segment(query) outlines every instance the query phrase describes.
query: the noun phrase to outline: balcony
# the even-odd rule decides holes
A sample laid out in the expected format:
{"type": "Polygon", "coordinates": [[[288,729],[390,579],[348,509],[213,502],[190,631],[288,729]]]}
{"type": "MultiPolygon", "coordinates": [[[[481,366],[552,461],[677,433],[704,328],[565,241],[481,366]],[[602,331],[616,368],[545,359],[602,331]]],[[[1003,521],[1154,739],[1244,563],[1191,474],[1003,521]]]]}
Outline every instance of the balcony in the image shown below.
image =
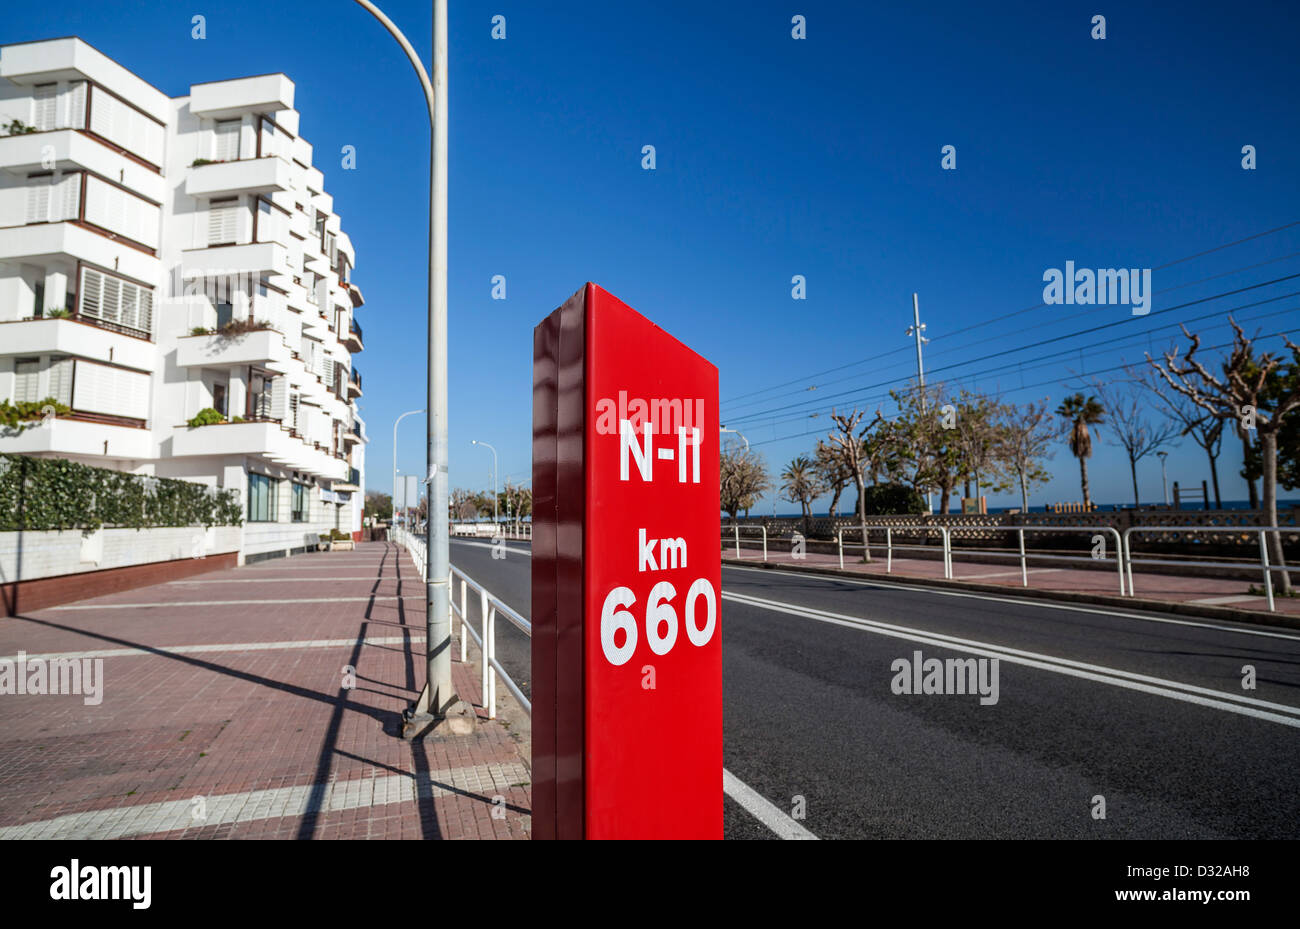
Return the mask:
{"type": "Polygon", "coordinates": [[[361,490],[360,483],[361,478],[359,469],[354,468],[350,468],[345,479],[341,481],[335,481],[332,488],[335,491],[356,492],[361,490]]]}
{"type": "Polygon", "coordinates": [[[260,365],[278,373],[288,373],[293,354],[285,344],[281,333],[274,328],[231,335],[215,334],[185,336],[178,340],[176,363],[179,367],[224,367],[242,365],[260,365]]]}
{"type": "Polygon", "coordinates": [[[237,423],[227,423],[198,427],[178,426],[173,433],[171,455],[175,457],[192,457],[242,455],[261,457],[289,468],[336,480],[343,480],[349,471],[347,462],[307,443],[277,421],[266,420],[237,423]]]}
{"type": "Polygon", "coordinates": [[[192,167],[187,177],[185,191],[187,195],[198,198],[209,198],[235,195],[240,193],[271,194],[291,189],[290,168],[286,162],[276,157],[264,157],[226,162],[215,162],[192,167]]]}
{"type": "Polygon", "coordinates": [[[125,459],[147,459],[155,457],[150,431],[144,428],[93,421],[93,417],[88,416],[83,418],[59,417],[43,424],[27,429],[15,437],[0,439],[0,450],[10,453],[33,454],[49,453],[57,455],[108,456],[125,459]]]}
{"type": "Polygon", "coordinates": [[[151,200],[161,202],[166,198],[167,184],[163,177],[145,168],[106,145],[75,129],[63,129],[0,137],[0,168],[10,172],[25,180],[28,174],[57,168],[62,170],[87,169],[94,173],[120,181],[127,188],[151,200]],[[52,152],[55,160],[51,167],[48,156],[52,152]]]}
{"type": "Polygon", "coordinates": [[[285,267],[287,251],[281,244],[272,242],[220,245],[185,250],[182,254],[182,274],[184,278],[267,272],[282,272],[285,267]]]}
{"type": "Polygon", "coordinates": [[[348,383],[348,400],[355,399],[362,396],[362,380],[360,372],[354,367],[351,371],[348,383]]]}
{"type": "Polygon", "coordinates": [[[144,282],[156,281],[160,275],[160,264],[157,258],[141,250],[126,246],[109,236],[95,232],[69,221],[61,222],[28,224],[0,228],[0,261],[22,259],[36,263],[41,259],[68,256],[105,268],[115,269],[121,275],[144,282]]]}
{"type": "Polygon", "coordinates": [[[191,85],[189,110],[195,115],[217,119],[242,115],[248,113],[272,113],[283,110],[292,110],[294,101],[294,84],[285,74],[269,74],[230,80],[225,80],[191,85]]]}
{"type": "Polygon", "coordinates": [[[353,354],[363,351],[362,328],[353,320],[350,324],[348,331],[342,336],[341,341],[346,348],[353,354]]]}
{"type": "Polygon", "coordinates": [[[65,354],[88,359],[111,360],[116,364],[144,371],[153,371],[155,367],[154,345],[148,339],[148,335],[86,317],[36,318],[0,323],[0,354],[11,355],[65,354]]]}

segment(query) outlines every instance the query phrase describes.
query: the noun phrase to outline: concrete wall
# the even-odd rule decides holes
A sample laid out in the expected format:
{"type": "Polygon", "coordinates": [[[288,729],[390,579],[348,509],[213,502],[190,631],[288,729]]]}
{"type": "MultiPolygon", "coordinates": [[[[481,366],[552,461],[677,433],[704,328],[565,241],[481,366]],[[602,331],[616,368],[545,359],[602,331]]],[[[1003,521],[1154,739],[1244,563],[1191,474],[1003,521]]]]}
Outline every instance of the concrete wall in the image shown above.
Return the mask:
{"type": "Polygon", "coordinates": [[[241,527],[178,527],[142,529],[102,529],[86,537],[78,530],[11,532],[0,532],[0,583],[10,583],[132,566],[233,553],[240,551],[241,527]]]}

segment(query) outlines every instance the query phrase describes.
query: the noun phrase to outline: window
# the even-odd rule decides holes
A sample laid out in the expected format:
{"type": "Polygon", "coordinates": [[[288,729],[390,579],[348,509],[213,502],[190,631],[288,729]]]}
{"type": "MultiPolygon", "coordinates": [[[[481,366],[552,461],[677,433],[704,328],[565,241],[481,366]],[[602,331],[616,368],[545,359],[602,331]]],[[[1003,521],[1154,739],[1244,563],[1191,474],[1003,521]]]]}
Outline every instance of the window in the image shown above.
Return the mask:
{"type": "Polygon", "coordinates": [[[234,120],[224,120],[216,122],[214,151],[214,161],[234,161],[239,159],[240,128],[241,120],[234,120]]]}
{"type": "Polygon", "coordinates": [[[79,315],[130,329],[147,337],[151,332],[153,291],[98,270],[83,267],[81,277],[81,297],[79,315]]]}
{"type": "Polygon", "coordinates": [[[233,322],[233,304],[226,302],[216,304],[217,327],[218,331],[233,322]]]}
{"type": "Polygon", "coordinates": [[[36,281],[34,291],[34,303],[32,316],[41,318],[44,314],[44,297],[45,283],[43,278],[36,281]]]}
{"type": "Polygon", "coordinates": [[[215,384],[213,387],[213,407],[216,411],[224,416],[227,416],[227,386],[224,384],[215,384]]]}
{"type": "Polygon", "coordinates": [[[33,124],[38,131],[48,131],[56,128],[57,95],[57,84],[53,83],[34,85],[34,117],[33,124]]]}
{"type": "Polygon", "coordinates": [[[248,490],[248,521],[253,522],[276,522],[277,510],[277,487],[279,482],[260,474],[249,473],[248,490]]]}
{"type": "Polygon", "coordinates": [[[305,276],[304,281],[304,285],[306,289],[307,300],[310,304],[319,305],[319,297],[317,289],[317,284],[318,278],[314,273],[308,272],[305,276]]]}
{"type": "Polygon", "coordinates": [[[309,520],[310,495],[308,486],[302,483],[294,482],[292,486],[292,502],[291,519],[295,522],[305,522],[309,520]]]}
{"type": "Polygon", "coordinates": [[[212,200],[209,208],[208,245],[231,244],[236,243],[238,198],[232,198],[221,200],[212,200]]]}
{"type": "Polygon", "coordinates": [[[27,176],[26,223],[55,222],[78,219],[81,179],[80,173],[67,173],[57,180],[52,172],[38,172],[27,176]]]}
{"type": "Polygon", "coordinates": [[[162,166],[165,143],[165,131],[163,125],[101,88],[92,86],[89,93],[90,131],[96,135],[156,166],[162,166]]]}
{"type": "Polygon", "coordinates": [[[18,358],[15,362],[15,380],[14,403],[29,402],[35,402],[42,398],[38,397],[39,389],[40,358],[18,358]]]}
{"type": "MultiPolygon", "coordinates": [[[[86,179],[86,199],[83,218],[87,222],[152,248],[158,247],[161,211],[159,207],[99,178],[91,176],[86,179]]],[[[75,213],[69,215],[68,202],[73,192],[69,190],[63,196],[64,218],[73,218],[75,213]]]]}

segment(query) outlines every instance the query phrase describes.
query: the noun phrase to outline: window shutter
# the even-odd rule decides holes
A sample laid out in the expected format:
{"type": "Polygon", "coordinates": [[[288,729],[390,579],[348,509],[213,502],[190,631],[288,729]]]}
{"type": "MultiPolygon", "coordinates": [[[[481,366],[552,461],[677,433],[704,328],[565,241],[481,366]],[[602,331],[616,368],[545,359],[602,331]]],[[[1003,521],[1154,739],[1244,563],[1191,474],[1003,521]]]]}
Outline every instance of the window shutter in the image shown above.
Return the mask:
{"type": "Polygon", "coordinates": [[[214,154],[214,160],[221,161],[233,161],[239,159],[239,140],[241,124],[239,120],[229,120],[216,122],[214,154]]]}
{"type": "Polygon", "coordinates": [[[39,131],[51,130],[56,128],[57,84],[50,84],[38,85],[34,86],[34,126],[39,131]]]}
{"type": "Polygon", "coordinates": [[[53,184],[53,176],[36,176],[28,178],[27,215],[26,223],[47,222],[50,218],[50,195],[53,184]]]}
{"type": "Polygon", "coordinates": [[[212,201],[209,210],[209,245],[235,243],[236,236],[237,201],[212,201]]]}
{"type": "Polygon", "coordinates": [[[35,402],[42,398],[38,396],[39,384],[40,363],[38,359],[20,360],[15,362],[15,385],[14,398],[16,403],[27,402],[35,402]]]}
{"type": "Polygon", "coordinates": [[[271,401],[270,418],[284,422],[289,416],[288,404],[288,385],[286,377],[280,376],[274,378],[271,382],[271,401]]]}
{"type": "Polygon", "coordinates": [[[86,90],[87,86],[85,81],[78,81],[71,84],[71,93],[70,110],[68,124],[71,128],[85,129],[85,121],[87,94],[86,90]]]}
{"type": "Polygon", "coordinates": [[[66,357],[52,361],[50,368],[50,384],[47,396],[53,397],[56,401],[65,405],[71,406],[73,359],[66,357]]]}

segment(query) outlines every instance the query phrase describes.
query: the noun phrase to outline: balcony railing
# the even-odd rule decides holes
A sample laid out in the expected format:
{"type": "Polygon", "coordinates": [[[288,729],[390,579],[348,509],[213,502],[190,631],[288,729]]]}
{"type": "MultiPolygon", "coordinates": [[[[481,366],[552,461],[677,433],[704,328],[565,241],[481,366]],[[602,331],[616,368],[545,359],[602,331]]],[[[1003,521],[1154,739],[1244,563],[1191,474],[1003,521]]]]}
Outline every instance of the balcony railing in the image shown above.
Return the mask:
{"type": "Polygon", "coordinates": [[[352,367],[349,380],[350,384],[354,386],[358,396],[361,392],[362,388],[362,377],[360,372],[356,367],[352,367]]]}
{"type": "Polygon", "coordinates": [[[362,327],[354,320],[352,320],[349,327],[351,333],[355,335],[358,343],[363,343],[363,334],[362,327]]]}

